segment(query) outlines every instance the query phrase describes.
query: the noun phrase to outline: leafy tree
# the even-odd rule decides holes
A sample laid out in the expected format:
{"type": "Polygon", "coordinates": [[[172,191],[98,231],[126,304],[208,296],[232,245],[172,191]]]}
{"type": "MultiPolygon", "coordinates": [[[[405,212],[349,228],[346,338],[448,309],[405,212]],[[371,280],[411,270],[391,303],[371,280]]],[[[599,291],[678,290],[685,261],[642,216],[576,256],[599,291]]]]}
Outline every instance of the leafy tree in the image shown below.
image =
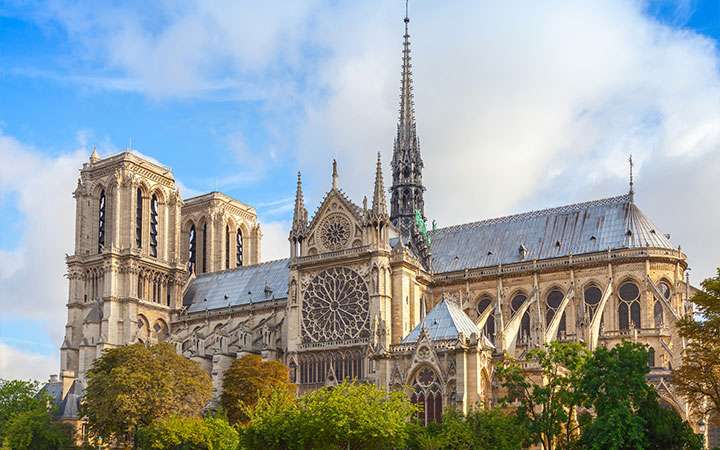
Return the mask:
{"type": "Polygon", "coordinates": [[[702,315],[700,320],[689,314],[677,323],[680,333],[687,341],[682,365],[674,370],[672,381],[678,393],[686,397],[692,408],[704,414],[716,415],[720,414],[720,360],[720,267],[716,277],[707,279],[702,282],[702,290],[695,294],[691,300],[697,307],[697,311],[702,315]]]}
{"type": "Polygon", "coordinates": [[[212,388],[210,378],[196,363],[176,354],[174,347],[166,343],[149,346],[137,344],[107,350],[94,363],[88,372],[86,392],[80,411],[88,419],[89,431],[95,436],[109,440],[115,439],[122,442],[132,442],[137,431],[141,427],[150,425],[153,421],[173,415],[189,417],[198,416],[210,399],[212,388]]]}
{"type": "Polygon", "coordinates": [[[150,425],[142,428],[138,431],[137,444],[139,449],[146,450],[237,450],[239,442],[239,433],[222,417],[209,417],[205,418],[191,417],[171,416],[157,420],[150,425]]]}
{"type": "Polygon", "coordinates": [[[626,341],[609,350],[603,347],[598,347],[586,365],[581,385],[583,390],[587,395],[586,406],[593,408],[595,418],[583,428],[582,440],[587,449],[646,449],[649,444],[645,429],[645,421],[639,413],[640,405],[645,404],[650,396],[655,395],[654,390],[646,381],[645,377],[649,370],[647,363],[647,351],[641,345],[626,341]]]}
{"type": "Polygon", "coordinates": [[[416,410],[404,392],[386,392],[373,385],[346,382],[331,388],[327,387],[309,393],[297,400],[276,393],[261,399],[254,408],[248,410],[249,421],[241,430],[241,440],[248,449],[265,449],[269,448],[288,449],[381,449],[402,448],[408,437],[408,422],[416,410]]]}
{"type": "Polygon", "coordinates": [[[648,396],[640,406],[639,413],[645,422],[645,433],[648,443],[648,450],[701,450],[703,447],[703,438],[700,434],[695,434],[689,424],[685,421],[673,410],[662,407],[659,402],[657,395],[653,394],[648,396]]]}
{"type": "Polygon", "coordinates": [[[49,449],[66,448],[70,443],[70,431],[63,426],[52,421],[52,400],[47,393],[40,391],[40,385],[35,382],[15,380],[0,380],[0,443],[3,449],[15,449],[19,450],[32,449],[42,450],[49,449]]]}
{"type": "Polygon", "coordinates": [[[259,398],[267,395],[273,391],[281,391],[291,395],[295,394],[296,386],[290,381],[288,368],[279,361],[263,361],[259,355],[247,355],[233,362],[224,375],[223,382],[223,392],[221,396],[221,403],[226,412],[231,423],[245,422],[248,418],[245,410],[255,406],[259,398]]]}
{"type": "Polygon", "coordinates": [[[527,425],[529,440],[533,443],[541,442],[546,450],[551,450],[559,446],[566,447],[577,438],[578,425],[575,419],[577,408],[583,401],[583,393],[577,389],[583,374],[582,370],[589,357],[589,351],[579,343],[562,343],[555,341],[545,347],[529,351],[526,357],[526,363],[530,363],[529,370],[537,370],[536,374],[528,376],[528,368],[521,366],[519,362],[507,359],[497,367],[497,377],[506,391],[504,403],[516,405],[518,418],[527,425]]]}

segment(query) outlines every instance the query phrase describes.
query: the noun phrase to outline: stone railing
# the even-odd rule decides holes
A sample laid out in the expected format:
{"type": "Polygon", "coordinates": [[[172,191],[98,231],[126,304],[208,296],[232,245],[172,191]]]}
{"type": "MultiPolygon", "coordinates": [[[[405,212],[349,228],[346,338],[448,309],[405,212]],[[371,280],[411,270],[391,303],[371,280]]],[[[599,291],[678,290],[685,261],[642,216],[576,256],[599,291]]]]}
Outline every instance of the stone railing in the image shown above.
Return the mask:
{"type": "Polygon", "coordinates": [[[370,244],[364,246],[356,247],[330,252],[322,253],[314,255],[303,256],[294,258],[291,262],[291,264],[303,264],[323,260],[323,261],[360,255],[369,252],[371,248],[370,244]]]}

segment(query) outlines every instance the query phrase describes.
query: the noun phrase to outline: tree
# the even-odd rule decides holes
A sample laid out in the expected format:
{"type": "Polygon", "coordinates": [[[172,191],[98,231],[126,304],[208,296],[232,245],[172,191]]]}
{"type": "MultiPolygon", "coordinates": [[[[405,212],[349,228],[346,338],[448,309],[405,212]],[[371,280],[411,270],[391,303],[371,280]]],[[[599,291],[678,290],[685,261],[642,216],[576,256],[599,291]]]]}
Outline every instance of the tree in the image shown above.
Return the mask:
{"type": "Polygon", "coordinates": [[[526,362],[531,365],[525,368],[517,361],[507,359],[497,366],[497,376],[507,395],[502,401],[506,404],[515,405],[519,419],[527,425],[530,442],[535,443],[541,442],[546,450],[552,450],[557,446],[566,447],[577,438],[578,425],[575,419],[577,408],[583,401],[582,392],[577,389],[582,377],[582,370],[590,355],[588,350],[579,343],[562,343],[554,341],[544,348],[534,349],[527,353],[526,362]],[[536,374],[528,375],[528,370],[537,370],[536,374]]]}
{"type": "Polygon", "coordinates": [[[171,416],[160,419],[145,427],[141,428],[138,432],[137,443],[139,448],[143,450],[237,450],[239,442],[239,433],[222,417],[208,417],[204,418],[171,416]]]}
{"type": "Polygon", "coordinates": [[[673,371],[672,382],[678,393],[685,397],[694,410],[699,412],[703,415],[720,416],[720,267],[716,277],[707,279],[702,282],[702,290],[695,294],[691,300],[697,307],[697,311],[701,316],[700,320],[690,314],[677,322],[680,334],[687,342],[681,366],[673,371]]]}
{"type": "Polygon", "coordinates": [[[2,448],[22,450],[28,449],[39,450],[64,448],[70,444],[70,432],[63,426],[52,421],[52,400],[48,394],[40,390],[40,385],[34,382],[15,380],[0,380],[0,444],[2,448]]]}
{"type": "Polygon", "coordinates": [[[230,423],[234,424],[247,421],[246,409],[254,407],[260,397],[266,396],[272,391],[280,391],[293,396],[297,387],[290,381],[288,368],[279,361],[263,361],[259,355],[247,355],[233,362],[223,376],[223,392],[221,396],[221,404],[227,413],[230,423]]]}
{"type": "Polygon", "coordinates": [[[403,448],[408,437],[408,424],[416,409],[409,401],[406,392],[385,392],[374,385],[345,382],[335,387],[327,387],[308,393],[296,401],[285,395],[272,394],[268,397],[262,397],[255,407],[248,411],[248,423],[241,428],[241,440],[248,449],[278,448],[283,449],[380,449],[403,448]]]}
{"type": "Polygon", "coordinates": [[[149,346],[137,344],[107,350],[93,364],[87,375],[87,386],[80,412],[88,419],[89,430],[94,436],[107,440],[117,440],[121,442],[132,442],[138,429],[151,424],[155,420],[174,415],[188,417],[198,416],[210,399],[212,388],[210,378],[196,363],[176,354],[174,347],[166,343],[149,346]]]}
{"type": "Polygon", "coordinates": [[[661,407],[657,395],[654,393],[647,397],[645,401],[640,405],[639,413],[645,422],[645,433],[648,443],[648,450],[701,450],[703,447],[703,438],[700,434],[695,434],[689,424],[685,421],[673,410],[661,407]]]}
{"type": "Polygon", "coordinates": [[[643,346],[626,341],[609,350],[603,347],[598,347],[586,365],[581,387],[586,396],[586,406],[593,408],[595,418],[583,427],[582,440],[588,449],[639,449],[648,448],[648,441],[645,431],[645,421],[639,413],[640,405],[645,404],[649,396],[654,395],[654,390],[646,381],[645,377],[649,370],[647,363],[647,352],[643,346]]]}

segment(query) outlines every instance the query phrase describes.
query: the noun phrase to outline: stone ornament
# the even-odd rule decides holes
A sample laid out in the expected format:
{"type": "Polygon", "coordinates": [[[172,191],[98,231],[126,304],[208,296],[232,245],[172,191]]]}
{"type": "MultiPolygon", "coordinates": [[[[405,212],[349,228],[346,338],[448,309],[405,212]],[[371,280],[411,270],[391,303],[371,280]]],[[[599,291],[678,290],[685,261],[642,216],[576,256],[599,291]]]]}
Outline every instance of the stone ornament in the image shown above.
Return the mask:
{"type": "Polygon", "coordinates": [[[346,247],[351,237],[352,226],[348,218],[341,214],[337,213],[338,214],[332,214],[323,220],[319,228],[320,239],[323,246],[330,251],[336,251],[346,247]]]}

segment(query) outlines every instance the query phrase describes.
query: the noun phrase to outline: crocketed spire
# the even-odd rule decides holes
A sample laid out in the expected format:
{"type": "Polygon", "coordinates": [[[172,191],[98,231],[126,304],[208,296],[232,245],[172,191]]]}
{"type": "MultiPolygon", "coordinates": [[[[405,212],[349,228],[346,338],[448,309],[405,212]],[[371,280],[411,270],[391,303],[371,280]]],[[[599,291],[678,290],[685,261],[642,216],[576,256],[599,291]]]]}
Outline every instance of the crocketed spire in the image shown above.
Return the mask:
{"type": "Polygon", "coordinates": [[[291,238],[301,239],[305,235],[307,227],[307,211],[304,205],[304,198],[302,188],[301,172],[298,172],[297,177],[297,183],[295,203],[291,233],[291,238]]]}
{"type": "Polygon", "coordinates": [[[382,171],[381,156],[380,152],[378,152],[377,157],[375,181],[372,205],[372,213],[378,217],[387,215],[387,208],[384,187],[384,183],[382,171]]]}

